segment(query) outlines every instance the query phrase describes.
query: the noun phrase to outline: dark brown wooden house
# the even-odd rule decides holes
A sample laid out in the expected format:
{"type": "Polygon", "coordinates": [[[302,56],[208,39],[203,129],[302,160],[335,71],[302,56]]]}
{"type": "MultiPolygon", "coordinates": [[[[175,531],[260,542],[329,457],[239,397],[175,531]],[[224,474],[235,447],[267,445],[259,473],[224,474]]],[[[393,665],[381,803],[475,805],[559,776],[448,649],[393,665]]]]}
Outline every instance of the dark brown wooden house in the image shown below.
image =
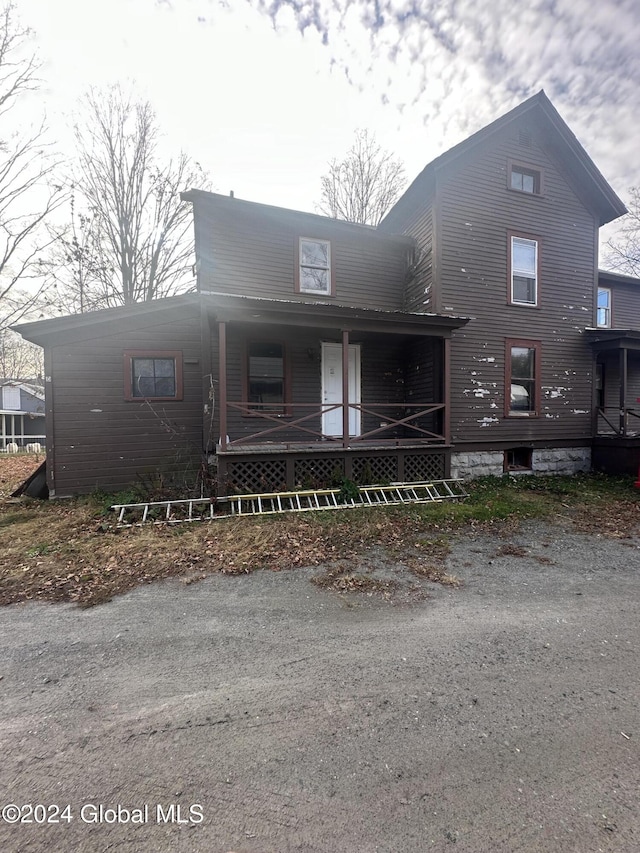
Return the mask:
{"type": "Polygon", "coordinates": [[[466,476],[475,473],[498,474],[504,470],[573,471],[590,468],[594,374],[593,354],[585,339],[585,328],[595,325],[599,227],[624,213],[626,209],[542,91],[427,166],[380,225],[384,232],[411,234],[417,241],[417,274],[406,290],[406,309],[468,315],[471,321],[452,336],[451,411],[452,472],[466,476]]]}
{"type": "Polygon", "coordinates": [[[49,485],[53,495],[124,486],[137,476],[161,471],[194,471],[203,460],[215,469],[218,489],[251,492],[320,485],[346,477],[362,483],[477,475],[519,470],[571,472],[590,468],[595,404],[595,358],[586,330],[597,325],[597,228],[626,210],[546,97],[541,92],[427,166],[377,229],[195,190],[184,194],[194,209],[197,293],[147,304],[24,325],[22,335],[45,346],[49,485]]]}

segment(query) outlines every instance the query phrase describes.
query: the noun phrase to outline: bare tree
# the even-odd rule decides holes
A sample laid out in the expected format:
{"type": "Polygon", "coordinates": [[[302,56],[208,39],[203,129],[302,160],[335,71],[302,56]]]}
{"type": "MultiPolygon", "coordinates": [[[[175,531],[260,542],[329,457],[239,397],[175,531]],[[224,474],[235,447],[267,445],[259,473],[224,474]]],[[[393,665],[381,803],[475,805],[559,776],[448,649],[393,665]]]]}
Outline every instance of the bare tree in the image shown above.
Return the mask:
{"type": "Polygon", "coordinates": [[[397,199],[402,191],[405,183],[403,164],[380,147],[375,137],[366,130],[357,130],[354,142],[343,160],[330,160],[328,173],[321,178],[321,202],[318,206],[319,211],[325,215],[362,224],[377,225],[397,199]]]}
{"type": "Polygon", "coordinates": [[[0,119],[3,135],[0,139],[0,329],[20,319],[31,310],[41,296],[45,285],[38,275],[38,257],[51,240],[43,226],[51,213],[62,201],[61,186],[50,186],[55,164],[50,155],[43,122],[30,129],[24,129],[24,117],[19,114],[26,98],[39,88],[37,57],[28,51],[29,31],[21,27],[16,17],[16,8],[14,2],[8,2],[0,10],[0,119]]]}
{"type": "Polygon", "coordinates": [[[627,206],[629,211],[626,216],[622,219],[618,237],[610,239],[607,243],[608,251],[606,258],[607,264],[613,269],[617,269],[624,273],[635,276],[640,276],[640,187],[631,187],[630,192],[630,200],[627,206]]]}
{"type": "Polygon", "coordinates": [[[149,102],[136,100],[117,85],[105,92],[92,90],[86,97],[84,116],[75,126],[77,158],[72,184],[71,221],[68,228],[59,234],[51,263],[58,286],[57,303],[78,311],[151,300],[181,292],[192,286],[193,243],[191,208],[180,200],[180,191],[207,184],[203,171],[183,153],[177,158],[161,163],[158,154],[159,130],[155,114],[149,102]]]}
{"type": "Polygon", "coordinates": [[[44,372],[43,355],[42,348],[26,341],[15,333],[5,328],[0,330],[0,378],[13,379],[26,381],[41,378],[44,372]]]}

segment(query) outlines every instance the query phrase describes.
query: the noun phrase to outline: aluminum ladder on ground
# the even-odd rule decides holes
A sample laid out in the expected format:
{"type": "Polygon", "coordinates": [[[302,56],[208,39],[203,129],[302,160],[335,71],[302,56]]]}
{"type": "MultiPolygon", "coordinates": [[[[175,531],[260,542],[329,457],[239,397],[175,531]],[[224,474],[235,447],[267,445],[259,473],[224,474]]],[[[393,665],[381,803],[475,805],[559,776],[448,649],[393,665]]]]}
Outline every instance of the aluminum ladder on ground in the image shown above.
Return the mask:
{"type": "Polygon", "coordinates": [[[457,500],[468,496],[460,479],[444,479],[431,481],[359,487],[357,497],[350,496],[342,489],[318,489],[272,493],[236,495],[218,498],[187,499],[112,505],[111,509],[118,513],[118,524],[125,525],[148,522],[163,523],[174,523],[237,517],[272,515],[294,512],[305,512],[352,508],[389,506],[457,500]]]}

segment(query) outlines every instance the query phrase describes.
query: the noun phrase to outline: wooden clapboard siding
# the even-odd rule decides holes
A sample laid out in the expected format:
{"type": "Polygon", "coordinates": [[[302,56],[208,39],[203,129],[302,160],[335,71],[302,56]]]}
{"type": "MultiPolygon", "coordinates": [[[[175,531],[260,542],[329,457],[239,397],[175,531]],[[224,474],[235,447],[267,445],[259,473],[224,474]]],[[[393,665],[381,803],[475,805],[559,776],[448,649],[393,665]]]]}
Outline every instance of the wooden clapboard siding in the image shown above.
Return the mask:
{"type": "Polygon", "coordinates": [[[50,347],[51,369],[55,379],[53,414],[53,441],[55,453],[55,468],[51,485],[56,495],[89,492],[97,488],[112,490],[124,487],[142,476],[180,472],[200,462],[202,436],[200,343],[200,327],[196,312],[192,317],[171,321],[166,318],[151,323],[141,322],[136,330],[119,331],[116,324],[105,324],[90,331],[92,336],[66,343],[60,342],[50,347]],[[123,352],[130,349],[151,350],[180,350],[183,355],[184,396],[182,401],[125,401],[124,396],[123,352]]]}
{"type": "Polygon", "coordinates": [[[590,434],[592,356],[584,340],[584,329],[592,323],[594,307],[597,223],[535,125],[525,119],[507,125],[426,178],[422,195],[417,181],[412,193],[412,205],[390,217],[390,224],[417,239],[417,257],[423,249],[431,253],[432,279],[409,285],[406,295],[412,309],[419,310],[420,287],[432,285],[430,307],[446,314],[472,317],[467,326],[453,333],[451,364],[451,437],[456,444],[549,441],[557,439],[587,440],[590,434]],[[538,418],[506,418],[505,413],[505,339],[523,339],[541,342],[541,412],[538,418]],[[540,271],[537,309],[508,304],[508,231],[521,233],[539,241],[540,271]],[[544,190],[540,197],[512,191],[507,185],[509,159],[541,170],[544,190]],[[521,130],[530,145],[521,145],[521,130]],[[419,208],[423,198],[428,208],[419,208]]]}
{"type": "Polygon", "coordinates": [[[583,335],[593,316],[597,224],[546,148],[535,127],[513,124],[440,178],[438,211],[441,253],[440,286],[442,311],[457,314],[464,313],[474,318],[465,328],[454,333],[452,347],[452,435],[455,442],[522,441],[565,439],[585,440],[590,436],[592,357],[583,335]],[[505,339],[541,341],[541,412],[538,418],[505,418],[505,339]],[[539,240],[540,265],[537,308],[508,305],[508,232],[512,230],[539,240]],[[543,172],[543,196],[513,192],[507,188],[507,166],[509,158],[530,164],[543,172]],[[532,146],[525,148],[519,144],[520,130],[526,130],[532,146]]]}
{"type": "Polygon", "coordinates": [[[408,259],[412,252],[412,244],[404,238],[382,236],[373,229],[324,217],[251,203],[207,193],[194,195],[198,285],[201,290],[306,302],[327,300],[358,307],[376,307],[382,310],[400,310],[403,306],[403,290],[408,259]],[[332,270],[335,278],[335,297],[327,297],[296,293],[295,280],[299,237],[315,238],[330,241],[332,270]]]}
{"type": "MultiPolygon", "coordinates": [[[[599,283],[602,287],[609,288],[612,294],[612,312],[611,327],[621,329],[640,329],[640,279],[634,277],[601,271],[599,275],[599,283]]],[[[592,324],[595,328],[597,319],[594,315],[592,324]]]]}

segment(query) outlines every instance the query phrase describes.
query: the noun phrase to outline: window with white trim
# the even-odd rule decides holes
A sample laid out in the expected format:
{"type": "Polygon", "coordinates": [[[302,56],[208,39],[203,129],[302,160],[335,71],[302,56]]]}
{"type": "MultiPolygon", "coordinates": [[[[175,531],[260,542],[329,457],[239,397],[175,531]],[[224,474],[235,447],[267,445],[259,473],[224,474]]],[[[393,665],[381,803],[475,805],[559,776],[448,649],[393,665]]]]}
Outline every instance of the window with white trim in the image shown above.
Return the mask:
{"type": "Polygon", "coordinates": [[[611,328],[611,324],[612,314],[611,310],[612,302],[612,293],[610,288],[598,287],[597,296],[597,328],[611,328]]]}
{"type": "Polygon", "coordinates": [[[329,241],[306,238],[300,238],[299,247],[298,291],[302,293],[327,296],[332,295],[331,246],[329,241]]]}
{"type": "Polygon", "coordinates": [[[21,408],[21,396],[19,387],[6,385],[2,387],[2,403],[1,408],[6,410],[19,411],[21,408]]]}
{"type": "Polygon", "coordinates": [[[535,307],[538,303],[538,240],[511,235],[510,240],[510,303],[535,307]]]}

